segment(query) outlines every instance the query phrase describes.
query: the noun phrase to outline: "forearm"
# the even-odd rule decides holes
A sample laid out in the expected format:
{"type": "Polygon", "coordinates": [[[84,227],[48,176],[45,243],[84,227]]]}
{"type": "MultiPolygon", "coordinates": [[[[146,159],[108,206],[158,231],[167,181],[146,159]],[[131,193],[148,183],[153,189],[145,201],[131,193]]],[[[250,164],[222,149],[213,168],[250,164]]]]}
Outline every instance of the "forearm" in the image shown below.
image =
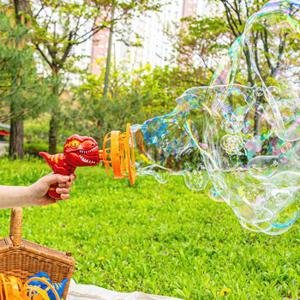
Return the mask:
{"type": "Polygon", "coordinates": [[[56,203],[57,201],[49,197],[48,192],[50,187],[53,185],[57,186],[56,192],[61,195],[61,200],[65,200],[69,198],[69,194],[72,183],[75,179],[75,175],[73,174],[70,176],[65,176],[58,174],[50,174],[43,177],[38,180],[38,181],[27,187],[21,186],[0,186],[0,208],[8,208],[29,206],[46,205],[56,203]]]}
{"type": "Polygon", "coordinates": [[[8,208],[24,206],[32,201],[32,193],[30,189],[30,187],[18,186],[0,186],[0,209],[4,208],[8,208]]]}

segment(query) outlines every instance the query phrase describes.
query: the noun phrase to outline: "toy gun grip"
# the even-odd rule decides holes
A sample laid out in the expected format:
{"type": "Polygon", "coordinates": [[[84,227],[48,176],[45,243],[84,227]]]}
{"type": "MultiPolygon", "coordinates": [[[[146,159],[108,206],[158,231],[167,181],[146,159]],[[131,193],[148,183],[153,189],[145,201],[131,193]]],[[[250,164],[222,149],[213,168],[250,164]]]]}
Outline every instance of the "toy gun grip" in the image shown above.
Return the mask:
{"type": "MultiPolygon", "coordinates": [[[[71,172],[69,172],[63,168],[60,168],[56,166],[56,164],[54,164],[55,160],[55,158],[49,154],[45,152],[40,152],[39,155],[44,158],[55,174],[68,175],[66,176],[71,175],[71,172]]],[[[57,193],[56,190],[58,188],[58,184],[52,184],[49,189],[47,194],[48,194],[49,197],[55,200],[60,200],[61,198],[60,194],[57,193]]],[[[57,161],[55,162],[57,163],[57,161]]]]}
{"type": "MultiPolygon", "coordinates": [[[[58,188],[58,184],[57,183],[55,184],[50,185],[50,187],[47,194],[48,194],[49,197],[55,200],[60,200],[62,199],[60,194],[57,193],[56,190],[58,188]]],[[[74,173],[70,172],[65,172],[67,171],[57,172],[57,171],[53,173],[58,174],[66,176],[69,176],[74,173]]]]}
{"type": "Polygon", "coordinates": [[[57,193],[56,190],[58,186],[58,184],[55,184],[51,185],[49,189],[47,194],[48,194],[49,197],[55,200],[60,200],[61,198],[60,194],[57,193]]]}
{"type": "MultiPolygon", "coordinates": [[[[50,185],[50,187],[47,194],[48,194],[49,197],[55,200],[60,200],[62,199],[60,194],[57,193],[56,190],[58,188],[58,184],[57,183],[55,184],[50,185]]],[[[72,173],[73,172],[61,171],[61,172],[56,170],[55,172],[53,169],[54,173],[54,174],[58,174],[66,176],[70,176],[72,173]]]]}

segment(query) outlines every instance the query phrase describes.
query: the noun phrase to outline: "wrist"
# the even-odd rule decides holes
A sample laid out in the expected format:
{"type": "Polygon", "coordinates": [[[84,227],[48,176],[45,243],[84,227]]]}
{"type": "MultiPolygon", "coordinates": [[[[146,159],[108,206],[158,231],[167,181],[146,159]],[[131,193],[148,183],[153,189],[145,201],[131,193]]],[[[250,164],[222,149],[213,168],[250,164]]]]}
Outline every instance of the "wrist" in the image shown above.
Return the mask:
{"type": "Polygon", "coordinates": [[[31,205],[35,196],[35,189],[34,185],[32,185],[24,187],[22,198],[23,198],[22,201],[23,204],[21,205],[24,206],[31,205]]]}

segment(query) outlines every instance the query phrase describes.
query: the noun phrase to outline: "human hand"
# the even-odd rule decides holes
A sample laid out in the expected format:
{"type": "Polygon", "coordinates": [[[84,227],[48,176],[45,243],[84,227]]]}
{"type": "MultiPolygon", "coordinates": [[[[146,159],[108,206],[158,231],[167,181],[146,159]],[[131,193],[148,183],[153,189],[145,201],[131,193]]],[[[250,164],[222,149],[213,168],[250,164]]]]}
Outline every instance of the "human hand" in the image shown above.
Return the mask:
{"type": "Polygon", "coordinates": [[[65,200],[69,199],[69,195],[72,184],[75,179],[75,175],[73,174],[69,176],[62,175],[58,174],[50,174],[43,177],[29,187],[30,195],[31,200],[25,205],[31,206],[35,206],[46,205],[54,203],[61,200],[65,200]],[[57,200],[51,198],[47,195],[50,185],[57,184],[56,192],[61,195],[61,199],[57,200]]]}

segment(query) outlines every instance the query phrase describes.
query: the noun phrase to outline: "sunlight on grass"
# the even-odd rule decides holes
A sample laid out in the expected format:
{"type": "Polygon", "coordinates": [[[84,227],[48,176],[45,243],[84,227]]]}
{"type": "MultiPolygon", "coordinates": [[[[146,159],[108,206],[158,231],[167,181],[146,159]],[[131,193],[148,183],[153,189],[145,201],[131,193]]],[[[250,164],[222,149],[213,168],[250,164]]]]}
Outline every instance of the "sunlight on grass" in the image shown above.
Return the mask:
{"type": "MultiPolygon", "coordinates": [[[[216,203],[208,199],[206,192],[196,193],[188,190],[184,185],[182,178],[173,177],[167,185],[158,184],[154,179],[147,177],[138,178],[137,185],[129,188],[126,181],[119,181],[108,178],[100,167],[78,169],[78,177],[73,189],[71,200],[47,207],[33,208],[26,208],[24,212],[24,238],[58,249],[72,252],[77,262],[75,280],[82,283],[92,283],[106,288],[124,291],[141,290],[148,293],[154,293],[179,297],[186,299],[276,299],[296,299],[300,284],[299,222],[288,233],[275,237],[252,233],[243,229],[229,207],[222,203],[216,203]]],[[[13,162],[1,158],[0,163],[0,184],[30,184],[50,171],[41,160],[19,161],[13,162]]],[[[0,211],[2,223],[0,235],[4,236],[8,234],[9,209],[0,211]]]]}

